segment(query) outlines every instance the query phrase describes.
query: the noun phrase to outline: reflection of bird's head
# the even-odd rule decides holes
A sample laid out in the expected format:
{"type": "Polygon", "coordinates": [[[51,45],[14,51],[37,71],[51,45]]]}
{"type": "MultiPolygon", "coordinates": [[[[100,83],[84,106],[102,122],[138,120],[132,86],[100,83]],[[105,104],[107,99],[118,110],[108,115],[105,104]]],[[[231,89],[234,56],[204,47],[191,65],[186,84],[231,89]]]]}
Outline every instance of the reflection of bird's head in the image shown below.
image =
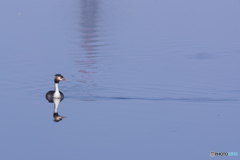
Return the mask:
{"type": "Polygon", "coordinates": [[[67,80],[60,74],[56,74],[55,77],[55,83],[59,83],[59,81],[63,80],[67,80]]]}
{"type": "Polygon", "coordinates": [[[59,113],[55,113],[53,114],[54,120],[55,122],[59,122],[60,121],[64,118],[68,118],[67,117],[63,117],[59,115],[57,114],[59,113]]]}

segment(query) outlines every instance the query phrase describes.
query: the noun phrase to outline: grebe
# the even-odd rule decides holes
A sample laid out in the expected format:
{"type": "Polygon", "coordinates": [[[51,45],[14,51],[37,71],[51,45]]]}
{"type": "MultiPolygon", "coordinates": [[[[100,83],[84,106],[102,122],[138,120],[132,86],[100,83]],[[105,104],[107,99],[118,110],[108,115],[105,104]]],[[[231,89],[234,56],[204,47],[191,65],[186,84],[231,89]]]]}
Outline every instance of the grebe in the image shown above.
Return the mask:
{"type": "Polygon", "coordinates": [[[51,91],[47,92],[46,97],[46,98],[49,102],[53,102],[53,99],[58,99],[63,100],[64,98],[64,94],[60,91],[59,90],[58,85],[61,80],[67,80],[60,74],[56,74],[55,77],[54,82],[55,80],[55,91],[51,91]]]}

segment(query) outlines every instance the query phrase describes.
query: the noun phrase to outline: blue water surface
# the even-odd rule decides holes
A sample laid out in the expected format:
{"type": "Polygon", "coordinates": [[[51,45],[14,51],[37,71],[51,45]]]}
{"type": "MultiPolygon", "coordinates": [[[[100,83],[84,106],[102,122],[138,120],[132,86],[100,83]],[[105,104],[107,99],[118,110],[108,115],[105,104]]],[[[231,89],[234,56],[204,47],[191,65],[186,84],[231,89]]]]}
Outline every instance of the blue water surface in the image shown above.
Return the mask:
{"type": "MultiPolygon", "coordinates": [[[[205,1],[176,0],[164,1],[148,0],[143,1],[129,0],[118,1],[84,0],[66,1],[62,0],[20,1],[15,0],[9,1],[3,0],[0,6],[0,45],[1,100],[0,115],[1,136],[0,159],[49,160],[56,159],[63,160],[67,159],[74,160],[123,160],[196,159],[212,159],[209,152],[240,152],[239,138],[240,96],[240,65],[239,61],[240,57],[240,1],[236,0],[228,1],[221,0],[205,1]],[[65,94],[65,99],[59,104],[58,113],[66,118],[59,122],[53,122],[53,114],[54,104],[47,101],[44,96],[48,91],[54,89],[54,76],[58,73],[62,74],[68,81],[59,83],[60,90],[65,94]]],[[[215,157],[223,160],[230,157],[215,157]]],[[[230,158],[237,159],[238,155],[230,158]]]]}

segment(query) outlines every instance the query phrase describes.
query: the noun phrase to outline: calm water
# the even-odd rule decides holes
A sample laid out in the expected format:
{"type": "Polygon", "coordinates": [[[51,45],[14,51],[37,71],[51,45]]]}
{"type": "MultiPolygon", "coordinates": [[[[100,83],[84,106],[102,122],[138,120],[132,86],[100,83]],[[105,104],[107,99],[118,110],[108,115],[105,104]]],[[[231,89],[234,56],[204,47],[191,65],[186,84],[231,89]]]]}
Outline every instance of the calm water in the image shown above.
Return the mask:
{"type": "MultiPolygon", "coordinates": [[[[149,159],[153,160],[166,159],[211,159],[209,151],[222,152],[240,152],[239,138],[240,96],[240,54],[240,1],[235,0],[229,1],[218,0],[208,1],[192,1],[188,0],[178,1],[158,1],[154,0],[142,1],[131,0],[115,1],[87,0],[71,1],[55,0],[29,1],[31,0],[15,1],[3,1],[0,7],[1,45],[0,71],[1,75],[1,107],[0,112],[1,140],[0,159],[12,160],[19,159],[29,160],[38,159],[67,159],[112,160],[135,159],[142,160],[149,159]],[[54,104],[47,101],[44,96],[48,91],[54,89],[53,79],[56,72],[61,74],[69,81],[60,83],[60,90],[65,94],[65,98],[59,105],[58,114],[68,117],[57,123],[53,121],[53,114],[54,104]]],[[[225,159],[229,157],[216,157],[220,159],[225,159]]],[[[240,157],[230,157],[235,159],[240,157]]]]}

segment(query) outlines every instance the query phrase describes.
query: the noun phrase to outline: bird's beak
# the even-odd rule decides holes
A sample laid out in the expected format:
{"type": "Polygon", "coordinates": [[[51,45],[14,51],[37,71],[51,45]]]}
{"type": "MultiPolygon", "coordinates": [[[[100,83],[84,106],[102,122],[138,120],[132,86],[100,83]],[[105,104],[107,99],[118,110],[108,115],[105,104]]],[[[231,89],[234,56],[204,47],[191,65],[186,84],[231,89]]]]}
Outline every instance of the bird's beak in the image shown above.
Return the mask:
{"type": "Polygon", "coordinates": [[[68,80],[64,78],[61,80],[67,81],[68,81],[68,80]]]}
{"type": "Polygon", "coordinates": [[[66,117],[60,117],[63,119],[64,118],[68,118],[66,117]]]}

